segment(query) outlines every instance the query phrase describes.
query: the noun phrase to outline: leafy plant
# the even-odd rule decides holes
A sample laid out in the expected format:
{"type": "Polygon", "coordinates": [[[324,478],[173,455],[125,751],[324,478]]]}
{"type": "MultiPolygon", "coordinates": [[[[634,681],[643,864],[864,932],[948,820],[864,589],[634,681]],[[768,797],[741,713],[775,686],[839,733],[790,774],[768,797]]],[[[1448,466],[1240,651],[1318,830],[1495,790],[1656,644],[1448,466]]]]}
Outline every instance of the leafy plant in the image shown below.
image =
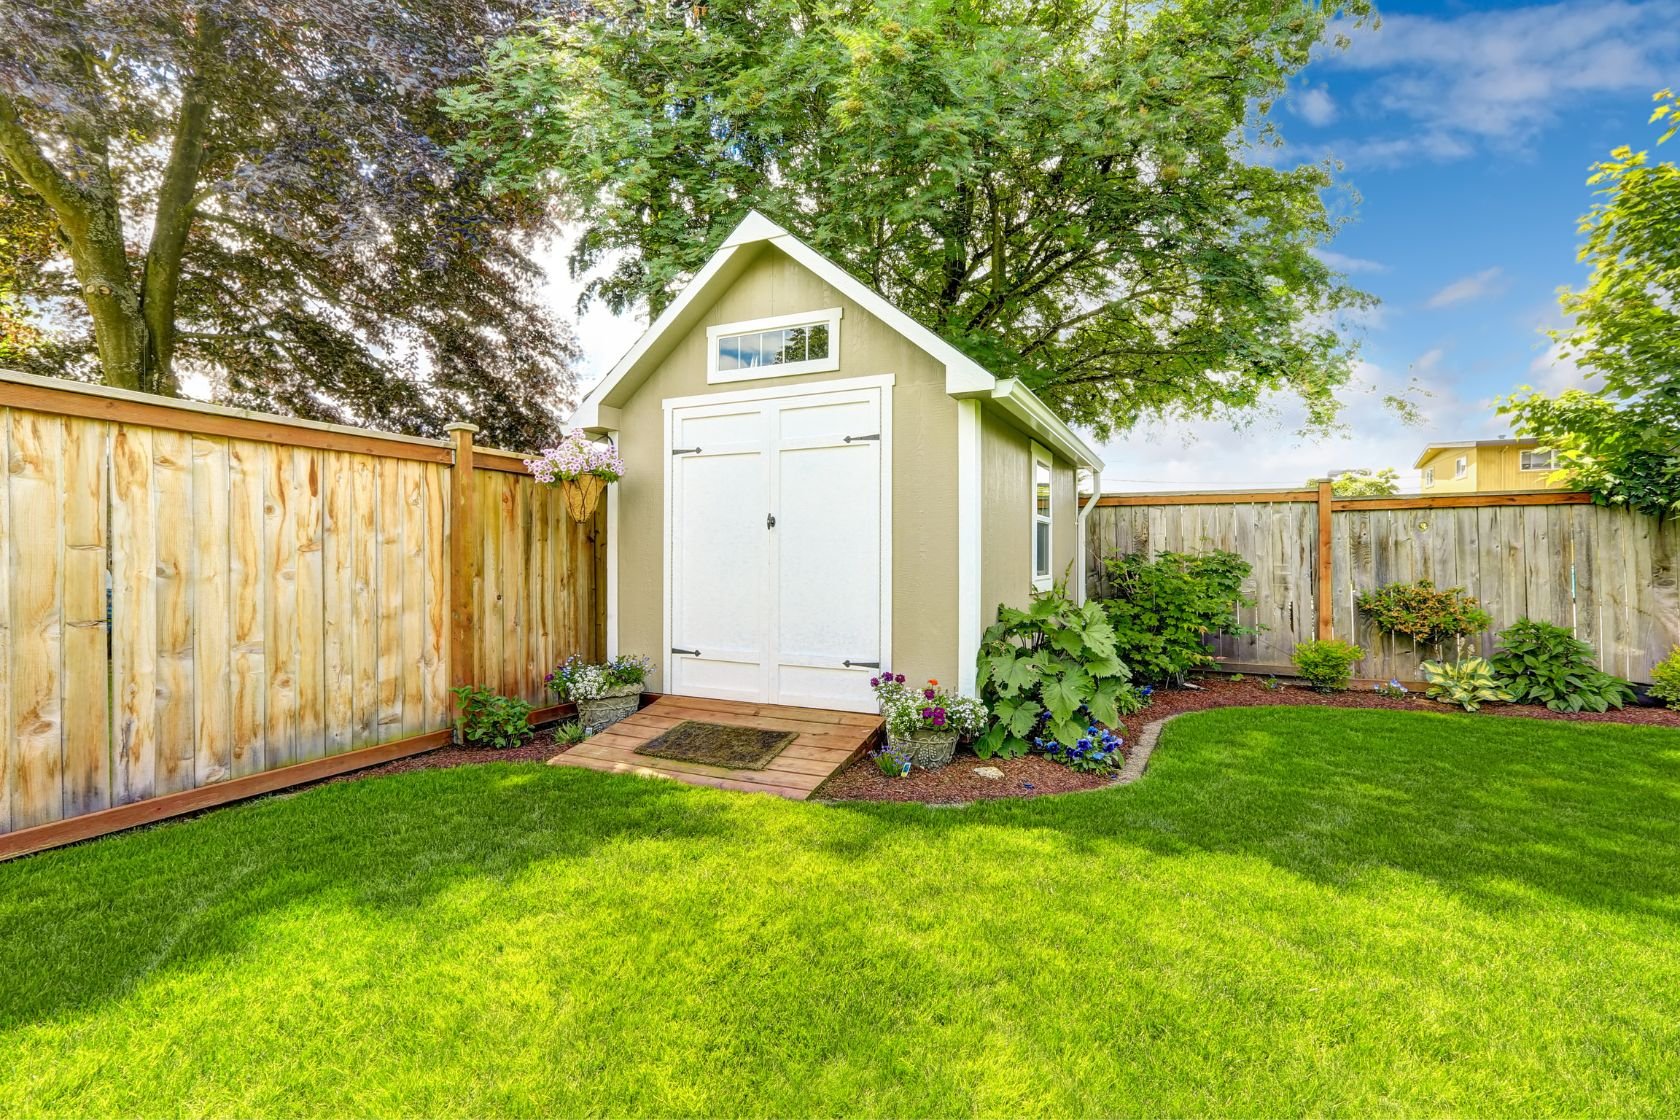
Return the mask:
{"type": "Polygon", "coordinates": [[[1276,677],[1268,675],[1261,683],[1263,687],[1269,692],[1277,692],[1282,690],[1284,686],[1276,677]]]}
{"type": "Polygon", "coordinates": [[[590,734],[587,727],[580,721],[573,720],[559,724],[552,735],[556,743],[563,746],[572,746],[589,738],[590,734]]]}
{"type": "Polygon", "coordinates": [[[1317,692],[1345,691],[1350,683],[1352,665],[1366,656],[1363,648],[1339,639],[1311,639],[1297,644],[1291,658],[1300,674],[1317,692]]]}
{"type": "Polygon", "coordinates": [[[1492,623],[1491,615],[1482,609],[1477,599],[1466,594],[1463,588],[1436,589],[1431,580],[1419,580],[1413,583],[1395,583],[1357,595],[1356,604],[1382,633],[1404,635],[1424,644],[1436,644],[1457,639],[1486,630],[1492,623]]]}
{"type": "Polygon", "coordinates": [[[1379,695],[1389,699],[1402,700],[1410,696],[1410,691],[1397,679],[1391,678],[1388,682],[1373,685],[1373,691],[1379,695]]]}
{"type": "Polygon", "coordinates": [[[888,747],[883,747],[873,753],[872,757],[878,769],[883,775],[893,778],[903,778],[908,776],[912,769],[912,762],[907,756],[888,747]]]}
{"type": "Polygon", "coordinates": [[[1515,702],[1543,704],[1553,711],[1576,712],[1585,709],[1601,713],[1611,707],[1620,708],[1634,696],[1631,683],[1599,670],[1592,645],[1575,638],[1566,627],[1523,618],[1501,632],[1492,665],[1502,687],[1510,692],[1515,702]]]}
{"type": "Polygon", "coordinates": [[[547,688],[563,701],[587,700],[625,694],[642,686],[653,667],[651,660],[645,656],[621,654],[605,662],[595,663],[589,662],[575,653],[544,678],[547,688]]]}
{"type": "Polygon", "coordinates": [[[1256,633],[1259,628],[1240,625],[1237,610],[1254,604],[1240,589],[1252,571],[1250,564],[1235,553],[1216,550],[1197,554],[1161,552],[1152,559],[1141,553],[1111,557],[1104,561],[1107,591],[1101,603],[1115,634],[1115,651],[1136,678],[1158,684],[1180,684],[1192,670],[1212,665],[1216,661],[1205,643],[1206,634],[1217,633],[1240,635],[1256,633]]]}
{"type": "Polygon", "coordinates": [[[502,696],[487,688],[464,685],[451,689],[462,707],[457,722],[463,743],[471,745],[505,749],[518,746],[531,737],[532,731],[528,720],[533,706],[520,699],[502,696]]]}
{"type": "Polygon", "coordinates": [[[1368,468],[1345,471],[1331,479],[1332,494],[1339,498],[1370,498],[1395,496],[1399,491],[1399,478],[1397,470],[1391,466],[1374,471],[1368,468]]]}
{"type": "Polygon", "coordinates": [[[1081,772],[1108,772],[1121,766],[1125,760],[1122,751],[1123,739],[1111,729],[1090,723],[1079,738],[1069,743],[1041,736],[1033,739],[1033,746],[1048,758],[1081,772]]]}
{"type": "Polygon", "coordinates": [[[1656,699],[1662,700],[1671,708],[1680,708],[1680,646],[1673,650],[1661,661],[1655,665],[1652,672],[1653,682],[1649,689],[1649,694],[1656,699]]]}
{"type": "Polygon", "coordinates": [[[1090,722],[1111,726],[1118,724],[1123,714],[1140,709],[1144,701],[1129,684],[1130,672],[1115,651],[1114,633],[1099,603],[1073,604],[1062,584],[1035,595],[1026,611],[1001,605],[997,622],[983,634],[978,663],[977,684],[995,722],[975,743],[975,750],[982,758],[1026,755],[1035,735],[1070,743],[1079,740],[1090,722]]]}
{"type": "Polygon", "coordinates": [[[870,681],[889,734],[905,737],[919,731],[954,731],[963,739],[971,738],[985,729],[987,717],[985,705],[975,698],[962,696],[940,688],[938,680],[929,679],[922,688],[908,686],[903,674],[883,673],[870,681]]]}
{"type": "Polygon", "coordinates": [[[1483,702],[1510,702],[1513,695],[1499,684],[1490,661],[1480,657],[1470,657],[1456,662],[1433,660],[1423,662],[1420,667],[1429,685],[1427,696],[1440,702],[1455,704],[1470,712],[1477,711],[1483,702]]]}

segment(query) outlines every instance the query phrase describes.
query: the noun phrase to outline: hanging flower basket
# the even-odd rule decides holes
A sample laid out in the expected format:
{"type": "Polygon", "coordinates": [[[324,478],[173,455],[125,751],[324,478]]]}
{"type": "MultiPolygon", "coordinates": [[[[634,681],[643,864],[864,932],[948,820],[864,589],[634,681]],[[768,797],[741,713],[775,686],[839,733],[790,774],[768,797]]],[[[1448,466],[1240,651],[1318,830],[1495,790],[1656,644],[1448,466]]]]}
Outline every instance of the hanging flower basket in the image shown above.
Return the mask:
{"type": "Polygon", "coordinates": [[[537,481],[560,487],[569,516],[579,522],[585,522],[594,516],[606,486],[624,476],[624,463],[618,450],[610,441],[598,443],[591,440],[580,430],[574,430],[557,445],[539,452],[538,457],[524,461],[537,481]]]}

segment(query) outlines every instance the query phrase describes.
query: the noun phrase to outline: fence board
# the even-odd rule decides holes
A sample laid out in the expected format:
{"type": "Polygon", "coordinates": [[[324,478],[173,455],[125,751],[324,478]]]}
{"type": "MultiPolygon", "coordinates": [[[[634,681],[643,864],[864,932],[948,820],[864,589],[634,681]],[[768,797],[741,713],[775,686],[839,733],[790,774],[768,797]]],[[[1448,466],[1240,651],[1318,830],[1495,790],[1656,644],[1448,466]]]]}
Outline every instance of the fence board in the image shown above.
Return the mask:
{"type": "Polygon", "coordinates": [[[151,500],[152,468],[152,430],[120,426],[113,432],[111,465],[112,585],[112,677],[115,699],[114,762],[115,776],[113,802],[122,804],[154,796],[157,765],[157,583],[155,579],[157,556],[151,500]]]}
{"type": "Polygon", "coordinates": [[[265,495],[266,468],[264,447],[258,444],[235,440],[229,442],[229,512],[230,684],[230,768],[232,777],[242,777],[265,770],[267,753],[267,571],[265,495]]]}
{"type": "Polygon", "coordinates": [[[0,407],[0,670],[5,670],[5,678],[0,681],[0,735],[7,736],[6,742],[0,742],[0,832],[11,831],[10,793],[17,753],[11,737],[12,717],[10,664],[12,643],[11,602],[12,541],[10,511],[11,409],[0,407]]]}
{"type": "MultiPolygon", "coordinates": [[[[63,710],[64,766],[61,812],[66,818],[103,809],[110,805],[110,687],[104,668],[107,648],[108,501],[106,465],[108,425],[95,421],[67,418],[64,422],[63,476],[64,566],[63,710]]],[[[5,525],[4,512],[0,512],[0,527],[5,525]]]]}
{"type": "MultiPolygon", "coordinates": [[[[1568,627],[1595,647],[1606,670],[1648,682],[1652,665],[1680,641],[1680,523],[1582,503],[1488,494],[1486,503],[1335,502],[1331,521],[1331,617],[1333,633],[1366,647],[1369,656],[1355,669],[1359,676],[1417,679],[1421,660],[1455,654],[1377,633],[1354,606],[1357,594],[1393,582],[1431,579],[1440,587],[1462,586],[1478,597],[1494,619],[1493,629],[1468,644],[1466,652],[1492,653],[1495,632],[1526,616],[1568,627]]],[[[1257,619],[1269,629],[1253,639],[1212,638],[1214,651],[1235,664],[1286,667],[1295,643],[1312,636],[1316,604],[1317,504],[1275,495],[1266,501],[1210,500],[1178,505],[1164,497],[1099,505],[1089,519],[1088,591],[1097,598],[1108,592],[1101,559],[1111,554],[1223,547],[1242,555],[1254,568],[1248,586],[1260,604],[1239,616],[1245,624],[1257,619]]]]}
{"type": "Polygon", "coordinates": [[[194,567],[191,578],[191,594],[194,610],[192,640],[194,680],[194,786],[228,780],[232,775],[231,663],[228,655],[231,627],[228,581],[231,568],[229,506],[229,451],[227,441],[208,437],[194,437],[191,444],[192,548],[194,567]]]}
{"type": "Polygon", "coordinates": [[[62,812],[63,725],[62,720],[62,489],[63,421],[58,417],[23,411],[11,413],[9,475],[12,552],[10,574],[13,628],[8,678],[11,689],[10,819],[17,829],[58,820],[62,812]]]}

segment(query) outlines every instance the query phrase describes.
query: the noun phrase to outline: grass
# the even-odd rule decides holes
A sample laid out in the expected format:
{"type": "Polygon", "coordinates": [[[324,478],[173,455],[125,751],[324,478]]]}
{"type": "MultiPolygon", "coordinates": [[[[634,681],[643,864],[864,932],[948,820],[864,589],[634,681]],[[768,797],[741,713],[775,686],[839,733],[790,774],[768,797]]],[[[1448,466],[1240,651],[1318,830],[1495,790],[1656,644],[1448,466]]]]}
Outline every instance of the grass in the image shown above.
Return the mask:
{"type": "Polygon", "coordinates": [[[1646,728],[1365,711],[1279,708],[1202,713],[1170,724],[1144,782],[1120,790],[965,808],[796,804],[539,765],[499,764],[333,785],[0,866],[0,1114],[1177,1114],[1384,1113],[1673,1115],[1680,1111],[1680,734],[1646,728]]]}

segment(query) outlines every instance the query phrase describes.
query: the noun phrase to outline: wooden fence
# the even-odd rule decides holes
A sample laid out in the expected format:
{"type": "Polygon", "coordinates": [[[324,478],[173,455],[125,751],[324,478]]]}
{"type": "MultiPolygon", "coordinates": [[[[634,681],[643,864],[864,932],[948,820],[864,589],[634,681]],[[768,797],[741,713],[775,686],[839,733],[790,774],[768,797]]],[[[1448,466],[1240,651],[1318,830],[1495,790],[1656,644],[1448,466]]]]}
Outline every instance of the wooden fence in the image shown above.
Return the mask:
{"type": "Polygon", "coordinates": [[[1362,678],[1417,680],[1420,661],[1452,652],[1378,634],[1354,605],[1357,594],[1393,582],[1431,579],[1440,587],[1465,587],[1494,617],[1494,628],[1476,640],[1477,653],[1492,653],[1495,631],[1523,617],[1564,625],[1595,647],[1605,670],[1648,683],[1652,666],[1680,642],[1680,602],[1676,579],[1680,556],[1680,522],[1592,505],[1586,495],[1558,491],[1375,499],[1335,499],[1327,485],[1315,490],[1104,496],[1088,519],[1088,593],[1098,597],[1108,591],[1100,558],[1120,553],[1225,549],[1242,555],[1254,568],[1246,590],[1257,602],[1240,620],[1266,629],[1249,637],[1218,636],[1215,650],[1234,671],[1291,672],[1290,655],[1297,641],[1330,635],[1356,642],[1369,652],[1355,672],[1362,678]]]}
{"type": "Polygon", "coordinates": [[[435,748],[451,738],[453,683],[475,682],[548,706],[542,678],[554,663],[574,650],[595,656],[602,649],[601,524],[575,524],[550,489],[533,482],[518,455],[473,448],[470,428],[455,430],[453,443],[335,427],[12,374],[0,374],[0,764],[0,858],[435,748]]]}

